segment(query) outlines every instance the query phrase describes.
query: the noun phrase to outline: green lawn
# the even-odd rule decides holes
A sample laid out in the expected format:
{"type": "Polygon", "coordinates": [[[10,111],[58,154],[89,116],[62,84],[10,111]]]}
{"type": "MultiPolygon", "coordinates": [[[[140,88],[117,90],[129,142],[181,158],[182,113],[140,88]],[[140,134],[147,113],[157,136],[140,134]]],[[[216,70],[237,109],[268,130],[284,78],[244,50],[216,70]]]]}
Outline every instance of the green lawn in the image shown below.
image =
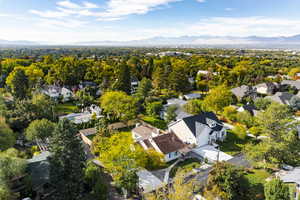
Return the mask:
{"type": "Polygon", "coordinates": [[[160,129],[165,130],[167,129],[167,124],[164,120],[157,118],[149,116],[144,116],[143,115],[142,120],[151,125],[155,127],[160,129]]]}
{"type": "Polygon", "coordinates": [[[247,190],[249,198],[246,199],[252,199],[263,200],[264,198],[264,185],[266,181],[266,179],[272,175],[268,172],[262,169],[256,169],[252,170],[245,175],[246,180],[248,183],[247,182],[248,187],[247,190]]]}
{"type": "Polygon", "coordinates": [[[249,142],[251,138],[247,138],[243,140],[239,138],[239,137],[230,130],[227,131],[227,136],[224,142],[220,142],[220,150],[230,155],[235,155],[240,153],[244,145],[248,143],[249,142]]]}
{"type": "Polygon", "coordinates": [[[201,166],[201,162],[199,160],[192,158],[190,158],[178,163],[171,171],[170,173],[170,177],[174,177],[177,173],[187,173],[192,171],[192,169],[197,168],[199,168],[201,166]]]}
{"type": "Polygon", "coordinates": [[[66,102],[68,103],[58,104],[55,108],[55,110],[58,115],[62,115],[67,114],[78,112],[78,107],[74,104],[70,102],[66,102]]]}

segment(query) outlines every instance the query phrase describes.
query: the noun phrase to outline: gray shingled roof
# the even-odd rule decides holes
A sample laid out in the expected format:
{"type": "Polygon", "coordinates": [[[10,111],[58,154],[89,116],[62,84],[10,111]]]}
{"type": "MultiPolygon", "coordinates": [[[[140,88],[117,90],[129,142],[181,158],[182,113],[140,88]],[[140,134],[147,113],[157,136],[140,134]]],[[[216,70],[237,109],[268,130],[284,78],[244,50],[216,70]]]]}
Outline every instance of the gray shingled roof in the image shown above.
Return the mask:
{"type": "Polygon", "coordinates": [[[300,90],[300,80],[295,81],[293,80],[284,80],[280,83],[283,85],[289,85],[297,88],[297,90],[300,90]]]}
{"type": "Polygon", "coordinates": [[[284,174],[280,175],[280,178],[283,182],[288,183],[295,183],[300,184],[300,167],[297,167],[290,171],[288,171],[284,174]]]}
{"type": "Polygon", "coordinates": [[[244,85],[241,86],[236,88],[231,89],[231,91],[236,97],[241,98],[245,97],[245,96],[249,95],[249,93],[254,89],[250,86],[244,85]]]}
{"type": "Polygon", "coordinates": [[[267,99],[271,99],[269,100],[282,104],[290,105],[290,101],[294,95],[287,92],[277,92],[275,95],[271,96],[264,97],[267,99]]]}

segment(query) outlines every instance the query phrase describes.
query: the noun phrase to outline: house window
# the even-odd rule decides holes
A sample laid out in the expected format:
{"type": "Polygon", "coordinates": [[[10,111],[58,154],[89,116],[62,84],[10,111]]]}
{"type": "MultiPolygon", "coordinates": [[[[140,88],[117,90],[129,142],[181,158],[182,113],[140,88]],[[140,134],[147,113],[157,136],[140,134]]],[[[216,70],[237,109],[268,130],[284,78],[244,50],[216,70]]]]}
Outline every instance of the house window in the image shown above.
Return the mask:
{"type": "Polygon", "coordinates": [[[216,126],[217,125],[215,121],[211,119],[208,119],[207,117],[206,122],[210,128],[212,128],[216,126]]]}

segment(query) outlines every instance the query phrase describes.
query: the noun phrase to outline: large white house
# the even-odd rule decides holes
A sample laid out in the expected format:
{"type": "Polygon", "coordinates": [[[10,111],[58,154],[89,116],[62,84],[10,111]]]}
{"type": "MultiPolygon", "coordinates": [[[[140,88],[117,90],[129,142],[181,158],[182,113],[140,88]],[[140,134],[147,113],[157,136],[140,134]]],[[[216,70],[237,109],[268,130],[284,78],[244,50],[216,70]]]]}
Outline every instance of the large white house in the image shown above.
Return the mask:
{"type": "Polygon", "coordinates": [[[191,144],[199,147],[207,145],[212,144],[217,141],[223,141],[226,136],[226,129],[221,122],[214,113],[210,112],[205,112],[198,115],[187,117],[170,124],[168,128],[169,132],[173,133],[182,141],[186,144],[191,144]]]}

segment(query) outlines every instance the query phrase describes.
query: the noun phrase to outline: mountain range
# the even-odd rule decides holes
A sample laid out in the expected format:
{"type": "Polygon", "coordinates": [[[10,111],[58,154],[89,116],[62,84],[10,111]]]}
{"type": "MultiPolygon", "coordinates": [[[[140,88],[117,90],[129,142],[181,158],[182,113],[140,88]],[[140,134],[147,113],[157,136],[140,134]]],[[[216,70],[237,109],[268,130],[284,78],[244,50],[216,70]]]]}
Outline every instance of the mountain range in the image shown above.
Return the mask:
{"type": "MultiPolygon", "coordinates": [[[[200,46],[213,46],[236,47],[256,47],[277,48],[294,47],[300,49],[300,34],[288,37],[281,36],[277,37],[267,37],[253,36],[245,37],[223,36],[191,36],[169,37],[154,37],[146,39],[139,40],[123,41],[96,41],[78,42],[63,44],[58,45],[71,46],[200,46]]],[[[21,41],[16,41],[0,40],[0,46],[30,46],[53,45],[43,42],[21,41]]]]}

